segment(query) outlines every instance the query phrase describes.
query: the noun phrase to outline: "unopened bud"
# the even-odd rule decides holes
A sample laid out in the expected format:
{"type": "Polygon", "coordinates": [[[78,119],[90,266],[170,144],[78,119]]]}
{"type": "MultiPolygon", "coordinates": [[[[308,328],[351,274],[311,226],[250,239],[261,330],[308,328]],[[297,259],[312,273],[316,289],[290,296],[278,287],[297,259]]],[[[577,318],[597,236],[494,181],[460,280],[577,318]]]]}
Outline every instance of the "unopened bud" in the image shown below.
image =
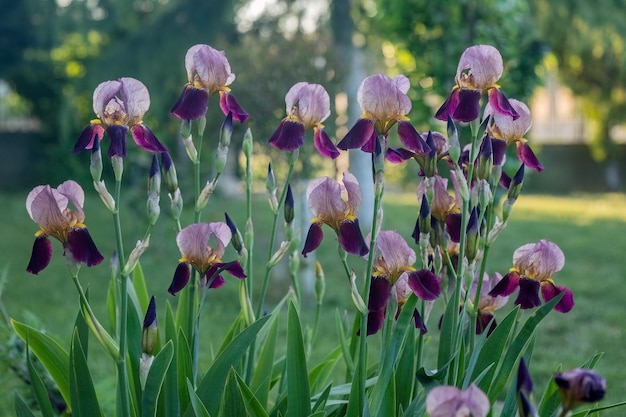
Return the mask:
{"type": "Polygon", "coordinates": [[[476,175],[479,180],[489,180],[491,176],[491,173],[493,165],[493,150],[491,138],[488,134],[483,139],[480,146],[478,158],[478,162],[476,170],[476,175]]]}
{"type": "Polygon", "coordinates": [[[124,160],[122,156],[117,155],[113,155],[112,157],[111,155],[111,161],[114,173],[115,180],[119,182],[120,181],[121,181],[124,169],[124,160]]]}
{"type": "Polygon", "coordinates": [[[432,132],[433,131],[429,131],[426,138],[426,143],[430,149],[427,155],[425,155],[423,163],[421,167],[424,174],[426,178],[431,178],[435,175],[436,171],[437,157],[437,148],[432,132]]]}
{"type": "Polygon", "coordinates": [[[277,265],[289,249],[290,245],[290,241],[284,241],[282,242],[281,243],[280,248],[276,251],[270,259],[267,264],[267,268],[271,269],[272,268],[277,265]]]}
{"type": "Polygon", "coordinates": [[[466,181],[466,179],[461,169],[457,165],[455,168],[454,173],[456,177],[458,185],[458,191],[463,201],[469,200],[470,196],[469,190],[466,181]]]}
{"type": "Polygon", "coordinates": [[[155,192],[150,191],[148,195],[147,202],[147,212],[149,224],[154,227],[160,215],[160,196],[155,192]]]}
{"type": "Polygon", "coordinates": [[[174,193],[169,193],[170,200],[170,204],[172,215],[175,220],[179,220],[182,212],[183,206],[183,199],[181,194],[180,189],[176,189],[174,193]]]}
{"type": "Polygon", "coordinates": [[[253,149],[253,137],[250,128],[248,128],[245,133],[244,135],[242,147],[243,152],[247,159],[250,159],[252,155],[253,149]]]}
{"type": "Polygon", "coordinates": [[[194,144],[191,136],[187,136],[189,137],[183,137],[182,141],[185,148],[185,150],[192,163],[196,164],[198,159],[197,155],[197,151],[194,144]]]}
{"type": "Polygon", "coordinates": [[[226,223],[229,228],[231,232],[232,237],[231,239],[231,243],[236,251],[240,254],[243,248],[243,238],[241,234],[235,224],[227,213],[225,213],[225,217],[226,223]]]}
{"type": "Polygon", "coordinates": [[[268,166],[268,170],[266,182],[266,189],[269,195],[268,196],[270,207],[273,213],[276,213],[278,209],[278,203],[276,195],[276,183],[274,174],[271,163],[268,166]]]}
{"type": "Polygon", "coordinates": [[[523,184],[524,176],[524,165],[522,164],[512,179],[508,190],[507,197],[509,199],[516,200],[519,196],[521,192],[523,184]]]}
{"type": "Polygon", "coordinates": [[[143,388],[145,388],[147,377],[151,367],[154,360],[154,356],[143,353],[140,359],[139,374],[141,386],[143,388]]]}
{"type": "Polygon", "coordinates": [[[149,246],[150,240],[150,234],[143,240],[139,240],[131,252],[124,268],[122,271],[122,275],[129,276],[133,271],[137,265],[142,254],[146,251],[149,246]]]}
{"type": "Polygon", "coordinates": [[[90,165],[90,171],[93,181],[100,181],[103,168],[103,164],[102,160],[100,144],[98,138],[95,138],[94,143],[92,149],[90,165]]]}
{"type": "Polygon", "coordinates": [[[292,191],[290,184],[288,184],[287,189],[284,206],[284,219],[286,224],[292,224],[295,216],[294,203],[294,199],[292,191]]]}
{"type": "Polygon", "coordinates": [[[178,187],[177,172],[173,161],[169,152],[161,152],[161,169],[163,178],[167,189],[169,193],[173,193],[178,187]]]}
{"type": "Polygon", "coordinates": [[[227,116],[221,126],[220,131],[220,139],[219,144],[220,146],[229,147],[230,145],[233,129],[233,125],[232,112],[229,112],[227,116]]]}
{"type": "Polygon", "coordinates": [[[431,229],[431,212],[427,197],[423,195],[421,202],[419,214],[418,218],[418,222],[419,232],[425,234],[429,234],[431,229]]]}
{"type": "Polygon", "coordinates": [[[204,131],[206,126],[206,117],[207,116],[203,115],[196,119],[197,127],[197,129],[199,137],[201,137],[204,135],[204,131]]]}
{"type": "Polygon", "coordinates": [[[485,211],[491,202],[493,197],[489,183],[485,180],[481,180],[478,187],[478,191],[479,197],[478,199],[481,210],[485,211]]]}
{"type": "Polygon", "coordinates": [[[461,154],[461,148],[458,135],[458,131],[456,126],[453,120],[449,114],[447,124],[447,131],[449,147],[448,153],[452,160],[455,165],[458,164],[459,159],[461,154]]]}
{"type": "Polygon", "coordinates": [[[469,262],[472,262],[475,258],[478,252],[479,234],[478,208],[474,207],[471,211],[466,231],[466,247],[465,254],[469,262]]]}
{"type": "Polygon", "coordinates": [[[325,275],[322,267],[320,262],[316,260],[315,269],[315,275],[316,279],[315,284],[315,293],[317,304],[321,304],[325,294],[326,285],[325,280],[325,275]]]}
{"type": "Polygon", "coordinates": [[[111,213],[116,213],[117,211],[116,207],[116,203],[112,195],[109,193],[103,180],[98,181],[94,181],[94,187],[104,204],[111,213]]]}
{"type": "Polygon", "coordinates": [[[157,156],[153,153],[152,161],[149,174],[148,185],[148,194],[155,193],[157,196],[160,195],[161,181],[161,175],[160,168],[157,156]]]}
{"type": "Polygon", "coordinates": [[[181,123],[180,129],[180,133],[183,138],[187,138],[191,136],[191,120],[182,120],[181,123]]]}
{"type": "Polygon", "coordinates": [[[215,190],[217,184],[215,181],[209,180],[201,191],[196,204],[195,208],[196,212],[202,211],[206,206],[211,196],[215,190]]]}
{"type": "Polygon", "coordinates": [[[221,174],[226,166],[227,163],[229,147],[227,146],[223,146],[220,144],[216,150],[215,159],[215,169],[218,174],[221,174]]]}
{"type": "Polygon", "coordinates": [[[143,323],[141,339],[142,352],[149,355],[153,355],[157,340],[157,321],[155,297],[152,296],[149,303],[144,319],[143,323]]]}

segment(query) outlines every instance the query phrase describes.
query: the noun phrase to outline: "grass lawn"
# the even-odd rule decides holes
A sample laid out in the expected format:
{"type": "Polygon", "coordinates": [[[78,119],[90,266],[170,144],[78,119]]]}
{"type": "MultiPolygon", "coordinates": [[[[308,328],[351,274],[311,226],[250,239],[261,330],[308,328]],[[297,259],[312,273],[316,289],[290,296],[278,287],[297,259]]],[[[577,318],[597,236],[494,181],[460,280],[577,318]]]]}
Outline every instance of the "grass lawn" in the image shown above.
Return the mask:
{"type": "MultiPolygon", "coordinates": [[[[626,292],[624,250],[626,243],[626,196],[616,194],[563,197],[522,195],[515,207],[510,225],[502,234],[490,254],[489,271],[506,272],[511,265],[512,252],[522,244],[547,239],[556,242],[566,254],[566,268],[555,276],[556,284],[571,287],[577,306],[568,314],[553,313],[541,324],[530,371],[540,388],[558,367],[571,368],[579,366],[596,352],[605,352],[596,369],[608,380],[607,398],[603,404],[626,400],[626,369],[622,366],[626,341],[623,318],[626,292]]],[[[36,277],[25,272],[37,226],[29,219],[24,207],[25,192],[19,195],[0,195],[0,206],[3,238],[0,242],[0,271],[6,271],[7,281],[1,295],[4,307],[10,316],[25,321],[30,313],[39,318],[42,326],[66,346],[77,310],[77,296],[66,270],[59,243],[53,242],[55,254],[49,267],[36,277]]],[[[152,235],[150,248],[142,260],[149,287],[156,297],[160,316],[166,301],[177,302],[166,291],[178,260],[174,223],[170,218],[165,196],[160,221],[152,235]]],[[[321,329],[320,355],[335,345],[334,313],[339,309],[352,312],[349,290],[344,273],[336,257],[336,247],[332,233],[325,228],[326,239],[316,253],[325,270],[327,287],[323,323],[333,323],[321,329]]],[[[238,312],[237,285],[231,280],[226,286],[210,294],[202,329],[204,362],[210,361],[211,346],[217,350],[228,325],[238,312]]],[[[115,248],[111,217],[91,190],[87,190],[86,223],[101,251],[108,259],[115,248]]],[[[383,228],[396,230],[409,239],[416,218],[415,197],[411,195],[387,196],[383,228]]],[[[270,224],[264,199],[255,202],[255,290],[260,289],[266,253],[270,224]]],[[[99,266],[81,271],[83,285],[88,286],[96,312],[106,322],[104,304],[109,277],[108,265],[106,261],[99,266]]],[[[144,232],[144,201],[125,207],[122,217],[127,253],[144,232]]],[[[244,226],[244,202],[214,198],[203,218],[208,221],[222,221],[224,211],[228,211],[238,225],[244,226]]],[[[0,366],[0,415],[14,415],[10,391],[21,386],[3,362],[0,366]]],[[[268,296],[270,303],[282,297],[289,285],[286,269],[275,269],[268,296]]],[[[114,376],[114,365],[99,359],[106,354],[96,346],[89,359],[103,376],[114,376]]],[[[313,297],[306,296],[304,302],[304,325],[311,324],[313,297]]],[[[102,378],[101,386],[110,386],[110,400],[114,401],[113,378],[102,378]]],[[[351,257],[350,262],[357,271],[363,270],[362,261],[351,257]]],[[[436,317],[432,317],[429,326],[436,333],[436,317]]],[[[619,410],[602,416],[624,415],[624,410],[619,410]]],[[[186,213],[182,223],[187,225],[191,215],[186,213]]],[[[235,257],[232,248],[224,259],[235,257]]]]}

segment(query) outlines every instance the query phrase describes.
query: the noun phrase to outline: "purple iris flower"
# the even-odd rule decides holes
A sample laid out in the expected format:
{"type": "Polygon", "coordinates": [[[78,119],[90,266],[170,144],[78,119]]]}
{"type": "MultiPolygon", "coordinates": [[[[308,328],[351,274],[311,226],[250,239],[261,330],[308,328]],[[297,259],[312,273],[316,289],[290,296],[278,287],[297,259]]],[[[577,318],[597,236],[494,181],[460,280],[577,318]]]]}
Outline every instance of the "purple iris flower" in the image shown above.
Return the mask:
{"type": "Polygon", "coordinates": [[[454,121],[469,122],[477,119],[480,115],[480,99],[483,93],[487,92],[489,103],[496,112],[517,119],[519,116],[506,97],[501,91],[496,83],[503,74],[503,61],[499,52],[495,47],[488,45],[476,45],[466,49],[461,56],[457,69],[456,78],[456,83],[450,95],[436,113],[435,117],[440,120],[447,121],[449,115],[454,121]]]}
{"type": "MultiPolygon", "coordinates": [[[[373,273],[368,304],[369,313],[367,335],[373,334],[382,328],[388,299],[390,295],[396,298],[398,305],[398,314],[410,295],[414,293],[417,297],[427,301],[431,301],[437,298],[441,291],[441,279],[430,271],[423,269],[418,271],[412,266],[416,261],[416,255],[401,235],[394,231],[380,231],[376,241],[376,260],[373,267],[373,273]]],[[[426,327],[417,309],[413,313],[416,327],[420,329],[422,333],[426,333],[426,327]]]]}
{"type": "Polygon", "coordinates": [[[224,271],[240,279],[247,278],[239,262],[222,262],[222,257],[232,237],[230,229],[226,223],[220,222],[212,223],[198,223],[187,226],[178,233],[176,241],[182,256],[168,291],[170,294],[174,295],[185,287],[190,277],[190,266],[197,270],[205,284],[208,284],[209,288],[218,288],[226,283],[220,272],[224,271]]]}
{"type": "Polygon", "coordinates": [[[489,399],[485,393],[479,389],[476,385],[472,384],[467,389],[463,390],[453,386],[439,386],[432,389],[428,394],[426,398],[426,411],[429,417],[470,417],[486,417],[490,409],[490,404],[489,399]]]}
{"type": "Polygon", "coordinates": [[[187,74],[188,83],[171,111],[175,116],[182,120],[194,120],[204,115],[208,108],[208,97],[218,92],[220,97],[219,103],[221,109],[225,115],[232,113],[233,119],[241,123],[245,122],[250,115],[240,106],[230,91],[229,85],[233,82],[236,76],[231,71],[230,65],[223,51],[219,51],[206,44],[198,44],[191,47],[187,52],[185,58],[185,66],[187,74]]]}
{"type": "Polygon", "coordinates": [[[322,225],[325,224],[329,226],[336,232],[340,246],[347,252],[360,256],[366,255],[369,250],[361,232],[356,216],[362,201],[362,193],[358,182],[355,176],[346,171],[343,176],[343,185],[328,177],[319,178],[310,183],[306,192],[308,206],[314,217],[308,232],[302,253],[306,257],[308,253],[316,249],[321,243],[323,238],[322,225]]]}
{"type": "Polygon", "coordinates": [[[339,152],[325,131],[322,123],[330,116],[330,98],[324,87],[318,84],[311,84],[304,82],[299,82],[290,88],[285,98],[287,116],[282,120],[281,124],[269,140],[269,144],[278,149],[292,151],[301,147],[304,143],[305,130],[314,129],[314,144],[317,150],[323,155],[334,159],[339,156],[339,152]]]}
{"type": "Polygon", "coordinates": [[[103,257],[96,247],[84,223],[84,192],[78,183],[69,179],[55,189],[47,185],[37,186],[27,195],[26,208],[31,219],[39,225],[40,229],[37,233],[27,271],[33,274],[37,274],[49,264],[52,254],[52,246],[48,236],[54,237],[62,243],[64,250],[64,255],[76,262],[84,263],[91,267],[102,262],[103,257]]]}
{"type": "Polygon", "coordinates": [[[494,296],[506,296],[512,294],[519,286],[519,292],[515,303],[525,310],[542,305],[539,295],[540,290],[545,303],[563,292],[563,298],[555,305],[554,310],[564,313],[569,312],[574,306],[574,300],[571,290],[563,286],[556,286],[552,276],[563,268],[565,261],[564,255],[560,248],[554,243],[546,240],[540,240],[539,242],[526,244],[517,249],[513,255],[513,267],[488,294],[494,296]]]}
{"type": "Polygon", "coordinates": [[[393,125],[398,124],[398,133],[402,142],[407,149],[425,151],[423,141],[409,122],[407,115],[413,106],[407,94],[411,83],[405,75],[398,75],[392,79],[382,74],[377,74],[365,78],[358,89],[357,97],[362,113],[361,117],[343,139],[338,143],[337,147],[344,150],[360,148],[364,151],[371,153],[375,151],[377,135],[387,136],[389,131],[393,125]]]}
{"type": "Polygon", "coordinates": [[[93,109],[98,118],[91,121],[90,125],[85,128],[74,146],[73,151],[77,152],[93,148],[95,141],[102,141],[105,131],[110,140],[110,146],[108,152],[108,156],[126,157],[126,136],[129,131],[136,144],[143,149],[150,152],[166,152],[167,148],[159,142],[155,135],[143,122],[143,117],[151,105],[149,93],[144,84],[133,78],[125,77],[117,80],[103,82],[96,87],[93,94],[93,109]]]}

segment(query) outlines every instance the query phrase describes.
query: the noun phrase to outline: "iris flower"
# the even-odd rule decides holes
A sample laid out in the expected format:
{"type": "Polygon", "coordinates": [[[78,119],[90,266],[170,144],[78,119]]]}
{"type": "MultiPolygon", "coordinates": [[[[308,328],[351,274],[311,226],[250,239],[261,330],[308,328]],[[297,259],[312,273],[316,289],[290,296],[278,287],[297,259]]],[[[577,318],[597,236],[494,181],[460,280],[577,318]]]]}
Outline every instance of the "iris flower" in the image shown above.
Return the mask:
{"type": "Polygon", "coordinates": [[[543,167],[528,144],[524,136],[530,129],[532,125],[531,113],[528,107],[523,103],[514,99],[510,99],[509,103],[518,114],[520,118],[514,119],[513,117],[495,112],[490,104],[485,105],[484,118],[490,116],[492,121],[488,129],[489,132],[495,141],[505,141],[507,145],[515,144],[517,148],[517,153],[519,160],[523,162],[528,167],[537,171],[543,171],[543,167]]]}
{"type": "Polygon", "coordinates": [[[82,132],[73,149],[74,153],[87,149],[92,149],[96,140],[102,141],[105,131],[110,140],[110,146],[108,152],[109,157],[115,156],[126,157],[126,136],[129,130],[133,139],[138,146],[150,152],[167,152],[166,147],[160,143],[154,134],[143,122],[143,117],[150,106],[150,95],[144,84],[133,78],[125,77],[117,80],[103,82],[96,87],[93,94],[93,109],[98,118],[91,121],[89,125],[82,132]]]}
{"type": "Polygon", "coordinates": [[[476,45],[466,49],[461,56],[457,69],[456,78],[456,83],[450,95],[436,113],[435,117],[440,120],[447,121],[449,115],[454,121],[467,122],[475,120],[479,117],[480,109],[480,99],[483,93],[487,92],[489,102],[495,112],[517,119],[519,116],[506,97],[500,90],[496,83],[503,74],[503,60],[498,50],[492,46],[486,45],[476,45]]]}
{"type": "Polygon", "coordinates": [[[167,292],[174,295],[185,287],[190,277],[190,266],[196,269],[209,288],[219,288],[226,282],[221,275],[222,270],[240,279],[247,278],[241,266],[237,261],[225,263],[221,259],[232,236],[231,232],[226,223],[219,222],[199,223],[187,226],[178,233],[176,241],[182,255],[170,286],[167,292]]]}
{"type": "Polygon", "coordinates": [[[591,403],[599,401],[604,397],[606,390],[606,380],[594,371],[587,369],[579,368],[563,372],[555,373],[554,380],[559,389],[564,409],[569,410],[582,403],[591,403]]]}
{"type": "Polygon", "coordinates": [[[314,216],[308,232],[302,253],[305,257],[322,243],[323,236],[322,225],[325,224],[329,226],[336,232],[339,244],[346,252],[361,256],[367,254],[369,250],[362,235],[356,215],[362,201],[362,194],[356,177],[346,171],[343,176],[343,185],[328,177],[319,178],[311,182],[307,188],[306,195],[309,208],[314,216]]]}
{"type": "Polygon", "coordinates": [[[36,186],[27,196],[26,205],[27,212],[33,221],[39,225],[40,229],[35,235],[36,237],[27,271],[33,274],[37,274],[49,264],[52,254],[52,246],[48,236],[54,237],[62,243],[65,255],[74,261],[92,266],[99,264],[103,259],[84,224],[84,193],[79,184],[69,179],[55,189],[47,185],[36,186]],[[73,208],[69,207],[70,203],[73,208]]]}
{"type": "Polygon", "coordinates": [[[343,150],[360,148],[366,152],[373,153],[376,147],[376,141],[378,134],[387,137],[389,131],[394,124],[398,123],[398,134],[403,144],[409,149],[421,152],[425,151],[423,141],[419,135],[408,121],[407,115],[413,106],[407,94],[411,83],[405,75],[398,75],[392,79],[382,74],[377,74],[365,78],[358,89],[357,98],[362,113],[361,117],[343,139],[337,144],[338,148],[343,150]]]}
{"type": "Polygon", "coordinates": [[[487,395],[473,384],[463,391],[458,388],[451,386],[439,386],[432,389],[428,394],[426,398],[426,411],[430,417],[486,417],[489,412],[490,404],[487,395]]]}
{"type": "MultiPolygon", "coordinates": [[[[416,255],[400,234],[394,231],[381,231],[377,238],[375,247],[377,252],[374,265],[368,304],[369,313],[367,335],[373,334],[382,328],[388,299],[390,295],[397,298],[399,312],[411,293],[424,300],[431,301],[437,298],[441,291],[441,281],[436,275],[429,271],[424,269],[418,271],[412,266],[416,261],[416,255]]],[[[413,313],[416,327],[421,329],[425,334],[426,328],[417,309],[413,313]]]]}
{"type": "Polygon", "coordinates": [[[187,74],[188,83],[171,111],[177,117],[182,120],[193,120],[202,116],[207,112],[209,96],[219,92],[219,101],[220,107],[224,114],[232,113],[233,119],[241,123],[245,122],[250,115],[239,105],[228,87],[234,80],[236,76],[231,71],[230,65],[223,51],[219,51],[206,44],[198,44],[191,47],[187,52],[185,58],[185,66],[187,74]]]}
{"type": "MultiPolygon", "coordinates": [[[[482,334],[486,329],[489,335],[496,327],[496,321],[493,320],[495,311],[505,306],[508,301],[508,296],[500,297],[490,295],[489,293],[502,279],[502,274],[496,273],[490,277],[486,272],[483,277],[479,300],[476,309],[477,313],[476,334],[482,334]]],[[[478,277],[476,277],[473,282],[472,286],[470,290],[469,298],[472,302],[475,300],[478,281],[478,277]]]]}
{"type": "Polygon", "coordinates": [[[574,306],[573,294],[570,289],[563,286],[555,286],[552,276],[563,268],[565,260],[563,252],[555,243],[545,240],[540,240],[539,242],[526,244],[516,249],[513,255],[513,267],[488,294],[492,296],[507,296],[511,294],[519,287],[519,292],[515,304],[524,309],[536,307],[542,304],[539,298],[539,289],[545,302],[549,301],[558,295],[564,293],[563,298],[555,305],[554,310],[564,313],[569,312],[574,306]]]}
{"type": "Polygon", "coordinates": [[[324,130],[323,121],[327,119],[330,114],[330,98],[324,87],[318,84],[311,84],[304,82],[299,82],[290,88],[285,98],[287,117],[282,120],[281,124],[269,140],[270,145],[280,150],[292,151],[301,147],[304,143],[305,130],[314,129],[314,144],[317,150],[323,155],[334,159],[339,156],[339,152],[324,130]]]}

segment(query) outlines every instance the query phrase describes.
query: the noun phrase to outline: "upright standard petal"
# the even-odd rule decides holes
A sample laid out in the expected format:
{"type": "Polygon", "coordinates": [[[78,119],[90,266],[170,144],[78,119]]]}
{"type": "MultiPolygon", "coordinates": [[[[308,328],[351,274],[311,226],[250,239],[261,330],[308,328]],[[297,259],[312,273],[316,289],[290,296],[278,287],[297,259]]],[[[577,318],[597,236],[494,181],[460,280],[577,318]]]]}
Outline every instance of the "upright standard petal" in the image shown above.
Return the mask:
{"type": "Polygon", "coordinates": [[[123,77],[119,79],[121,86],[120,93],[125,105],[127,114],[129,118],[128,124],[132,126],[137,123],[140,123],[144,115],[150,107],[150,98],[148,90],[143,83],[136,79],[128,77],[123,77]]]}
{"type": "Polygon", "coordinates": [[[326,120],[330,114],[330,98],[324,87],[318,84],[311,84],[304,82],[300,82],[293,85],[285,96],[286,109],[287,115],[303,123],[307,129],[318,126],[326,120]]]}
{"type": "Polygon", "coordinates": [[[480,89],[485,90],[494,86],[497,81],[501,78],[503,71],[503,62],[502,57],[499,52],[495,47],[488,45],[475,45],[466,49],[461,56],[458,64],[456,76],[457,84],[463,87],[480,89]]]}
{"type": "Polygon", "coordinates": [[[230,65],[225,55],[224,51],[219,51],[208,45],[199,44],[191,47],[188,51],[185,57],[185,66],[187,71],[188,79],[191,84],[197,83],[201,87],[207,90],[212,94],[223,89],[234,81],[235,76],[231,71],[230,65]]]}
{"type": "Polygon", "coordinates": [[[32,190],[27,197],[26,206],[28,212],[32,220],[39,225],[41,229],[47,232],[59,229],[64,229],[68,221],[67,217],[63,213],[67,205],[69,200],[63,195],[46,184],[45,186],[39,186],[32,190]]]}
{"type": "Polygon", "coordinates": [[[376,248],[380,253],[384,261],[384,265],[387,270],[398,275],[407,270],[409,270],[416,261],[416,255],[414,250],[409,247],[407,243],[401,235],[395,231],[381,231],[376,241],[376,248]]]}
{"type": "Polygon", "coordinates": [[[116,80],[106,81],[99,84],[94,91],[93,96],[93,108],[94,112],[98,117],[99,119],[104,120],[104,115],[106,107],[109,103],[116,95],[119,91],[122,85],[120,81],[116,80]]]}

